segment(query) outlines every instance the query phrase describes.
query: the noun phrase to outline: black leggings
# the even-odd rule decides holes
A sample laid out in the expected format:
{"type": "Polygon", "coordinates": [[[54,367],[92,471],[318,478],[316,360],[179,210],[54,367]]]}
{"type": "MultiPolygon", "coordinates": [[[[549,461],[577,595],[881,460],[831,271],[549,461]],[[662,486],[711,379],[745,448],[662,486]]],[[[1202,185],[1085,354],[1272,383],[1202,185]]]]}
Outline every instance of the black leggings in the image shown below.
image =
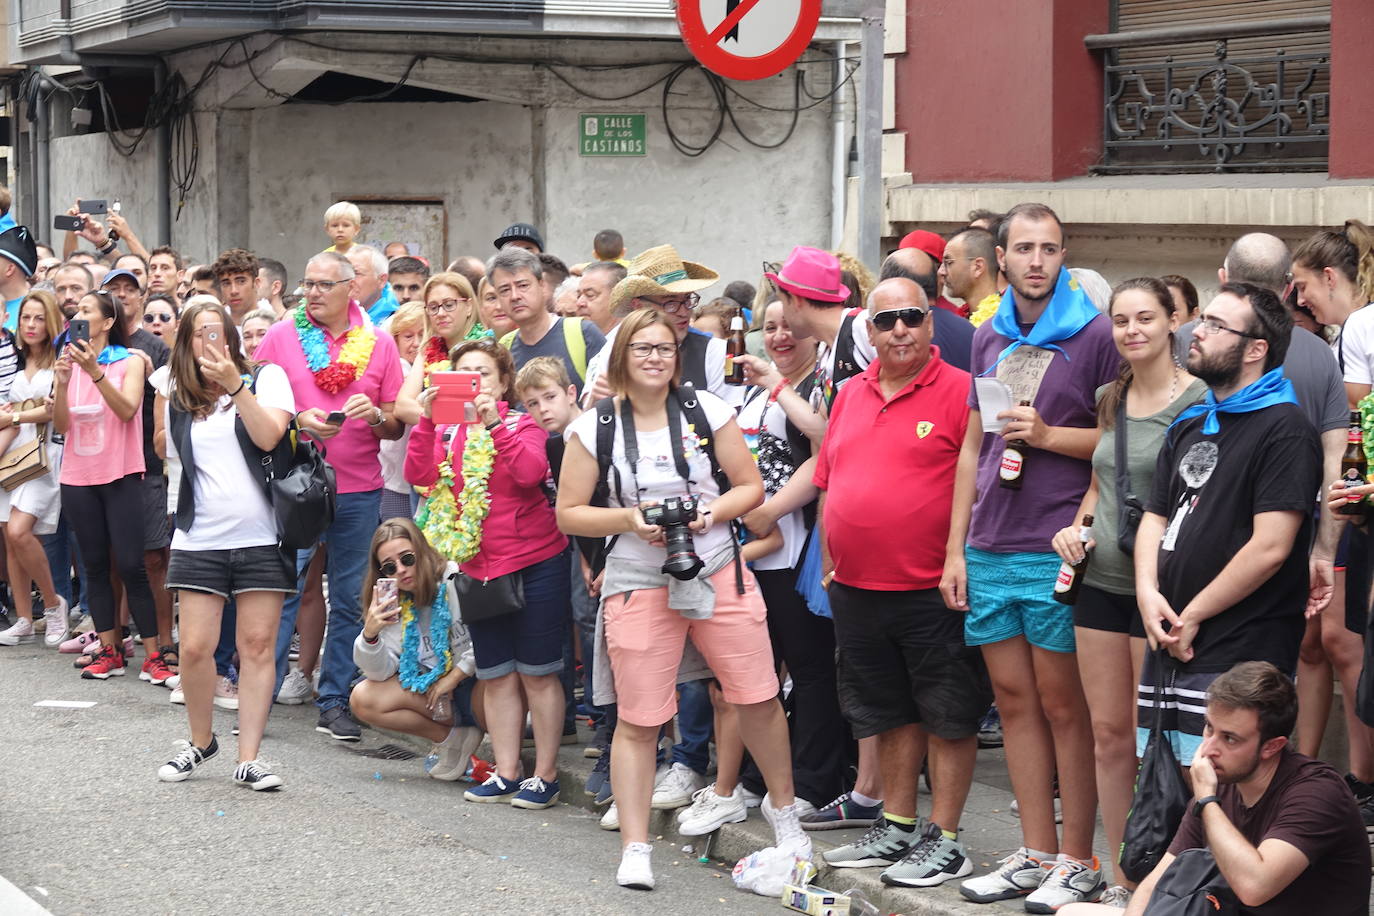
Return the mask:
{"type": "Polygon", "coordinates": [[[141,474],[132,474],[108,483],[91,486],[61,485],[61,495],[64,514],[75,531],[86,576],[88,591],[86,605],[98,632],[114,630],[117,618],[113,589],[110,579],[111,551],[123,583],[131,613],[141,637],[156,638],[158,633],[155,607],[144,564],[144,498],[141,474]]]}

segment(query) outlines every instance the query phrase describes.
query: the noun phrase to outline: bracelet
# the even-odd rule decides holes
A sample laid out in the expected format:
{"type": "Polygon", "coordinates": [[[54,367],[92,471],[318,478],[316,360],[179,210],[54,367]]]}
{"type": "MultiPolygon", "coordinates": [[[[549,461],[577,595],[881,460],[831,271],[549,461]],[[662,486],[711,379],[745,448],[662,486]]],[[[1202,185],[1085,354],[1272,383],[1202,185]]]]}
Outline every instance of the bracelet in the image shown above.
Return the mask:
{"type": "Polygon", "coordinates": [[[485,427],[488,432],[494,431],[494,429],[502,425],[502,420],[498,419],[485,427]]]}
{"type": "Polygon", "coordinates": [[[769,397],[769,402],[776,402],[779,397],[782,390],[787,387],[789,383],[787,379],[783,378],[771,391],[769,397]]]}
{"type": "Polygon", "coordinates": [[[107,245],[97,249],[100,254],[104,256],[107,256],[118,248],[116,239],[108,239],[107,245]]]}
{"type": "Polygon", "coordinates": [[[106,373],[102,373],[102,375],[97,379],[93,379],[93,384],[97,385],[104,381],[106,377],[106,373]]]}
{"type": "Polygon", "coordinates": [[[239,387],[233,392],[228,395],[231,399],[236,396],[246,387],[246,383],[241,378],[241,383],[239,387]]]}
{"type": "Polygon", "coordinates": [[[360,634],[363,636],[364,642],[370,645],[376,645],[379,641],[379,636],[370,638],[365,635],[367,634],[360,634]]]}

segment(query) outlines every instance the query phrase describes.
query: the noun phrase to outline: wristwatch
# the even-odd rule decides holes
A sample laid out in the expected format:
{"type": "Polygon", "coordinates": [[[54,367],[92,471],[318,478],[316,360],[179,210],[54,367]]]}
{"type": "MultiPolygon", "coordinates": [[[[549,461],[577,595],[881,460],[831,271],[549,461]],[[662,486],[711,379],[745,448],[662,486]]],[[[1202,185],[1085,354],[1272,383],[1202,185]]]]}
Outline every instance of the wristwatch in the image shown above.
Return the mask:
{"type": "Polygon", "coordinates": [[[385,421],[385,415],[382,409],[374,406],[375,416],[375,422],[369,422],[368,427],[375,428],[381,426],[385,421]]]}
{"type": "Polygon", "coordinates": [[[1206,805],[1210,803],[1219,803],[1220,799],[1215,795],[1210,795],[1196,800],[1193,805],[1192,809],[1194,816],[1200,818],[1206,805]]]}

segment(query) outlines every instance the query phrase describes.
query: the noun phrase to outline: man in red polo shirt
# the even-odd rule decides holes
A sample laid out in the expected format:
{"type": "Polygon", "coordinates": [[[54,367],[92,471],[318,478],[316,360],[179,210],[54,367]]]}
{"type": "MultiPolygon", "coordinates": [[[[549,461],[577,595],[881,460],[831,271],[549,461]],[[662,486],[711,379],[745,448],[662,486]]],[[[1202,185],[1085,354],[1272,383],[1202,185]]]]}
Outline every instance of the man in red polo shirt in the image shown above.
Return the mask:
{"type": "Polygon", "coordinates": [[[887,866],[881,880],[900,886],[931,886],[969,874],[973,866],[956,834],[971,782],[979,722],[992,696],[979,652],[964,647],[962,614],[947,609],[937,588],[943,572],[957,462],[967,423],[968,373],[945,363],[931,343],[933,328],[928,301],[920,286],[907,278],[881,281],[870,295],[867,319],[878,358],[841,391],[834,404],[814,479],[821,491],[826,574],[837,639],[840,705],[857,739],[877,735],[885,796],[884,815],[859,841],[824,854],[834,867],[887,866]],[[916,783],[927,746],[932,756],[933,806],[928,822],[916,816],[916,783]]]}

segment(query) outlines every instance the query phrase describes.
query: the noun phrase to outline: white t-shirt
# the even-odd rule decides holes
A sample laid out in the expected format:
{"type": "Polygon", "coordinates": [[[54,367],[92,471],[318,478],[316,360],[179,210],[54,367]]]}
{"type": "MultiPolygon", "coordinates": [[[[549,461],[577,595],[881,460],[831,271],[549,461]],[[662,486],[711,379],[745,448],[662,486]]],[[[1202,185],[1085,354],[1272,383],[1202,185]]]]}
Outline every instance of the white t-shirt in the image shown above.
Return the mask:
{"type": "MultiPolygon", "coordinates": [[[[610,506],[627,506],[647,502],[659,502],[668,497],[681,497],[687,490],[686,482],[677,473],[667,426],[653,431],[637,429],[638,467],[632,470],[625,455],[624,436],[617,410],[612,464],[619,471],[622,500],[618,498],[613,475],[610,490],[610,506]]],[[[699,498],[699,511],[721,494],[711,473],[709,457],[699,443],[699,437],[687,428],[688,420],[684,415],[679,448],[683,449],[692,479],[690,491],[699,498]]],[[[618,537],[610,554],[612,558],[650,565],[661,565],[665,557],[662,546],[651,546],[631,532],[618,537]]],[[[583,413],[570,424],[565,436],[578,439],[594,457],[597,449],[597,411],[591,410],[583,413]]],[[[698,392],[698,400],[714,433],[736,417],[732,408],[710,392],[698,392]]],[[[732,536],[728,524],[715,524],[705,535],[694,534],[696,553],[704,558],[727,546],[732,536]]]]}
{"type": "Polygon", "coordinates": [[[1347,383],[1369,385],[1374,384],[1374,308],[1368,305],[1355,311],[1347,318],[1337,342],[1333,347],[1338,356],[1344,360],[1343,380],[1347,383]]]}
{"type": "MultiPolygon", "coordinates": [[[[166,464],[168,515],[174,515],[178,504],[182,471],[181,463],[170,442],[170,430],[168,430],[168,439],[166,464]]],[[[152,371],[147,380],[147,384],[151,386],[157,394],[165,398],[170,397],[171,383],[171,371],[169,363],[152,371]]],[[[168,419],[164,414],[164,422],[168,419]]]]}
{"type": "MultiPolygon", "coordinates": [[[[205,419],[193,422],[191,432],[195,464],[196,510],[190,531],[175,530],[171,547],[176,550],[221,550],[277,544],[278,540],[275,518],[260,480],[250,470],[235,432],[236,411],[227,395],[220,400],[216,411],[205,419]]],[[[264,364],[258,374],[256,392],[260,405],[295,414],[295,401],[286,373],[278,365],[264,364]]],[[[169,459],[176,455],[176,447],[170,432],[170,404],[164,421],[168,430],[167,451],[169,459]]]]}
{"type": "MultiPolygon", "coordinates": [[[[404,480],[403,467],[410,437],[413,427],[405,426],[402,438],[395,440],[382,440],[379,446],[378,455],[381,466],[385,490],[397,493],[410,494],[412,490],[411,486],[404,480]]],[[[403,376],[409,373],[410,365],[402,359],[403,376]]]]}
{"type": "MultiPolygon", "coordinates": [[[[761,442],[771,436],[771,448],[788,448],[786,413],[777,402],[769,400],[768,392],[751,389],[739,414],[738,421],[755,462],[759,462],[761,442]]],[[[798,509],[780,518],[776,524],[784,539],[784,544],[779,550],[753,561],[753,568],[760,570],[791,569],[799,562],[806,535],[803,511],[798,509]]],[[[771,492],[765,498],[773,498],[771,492]]],[[[766,491],[769,482],[765,480],[766,491]]]]}

